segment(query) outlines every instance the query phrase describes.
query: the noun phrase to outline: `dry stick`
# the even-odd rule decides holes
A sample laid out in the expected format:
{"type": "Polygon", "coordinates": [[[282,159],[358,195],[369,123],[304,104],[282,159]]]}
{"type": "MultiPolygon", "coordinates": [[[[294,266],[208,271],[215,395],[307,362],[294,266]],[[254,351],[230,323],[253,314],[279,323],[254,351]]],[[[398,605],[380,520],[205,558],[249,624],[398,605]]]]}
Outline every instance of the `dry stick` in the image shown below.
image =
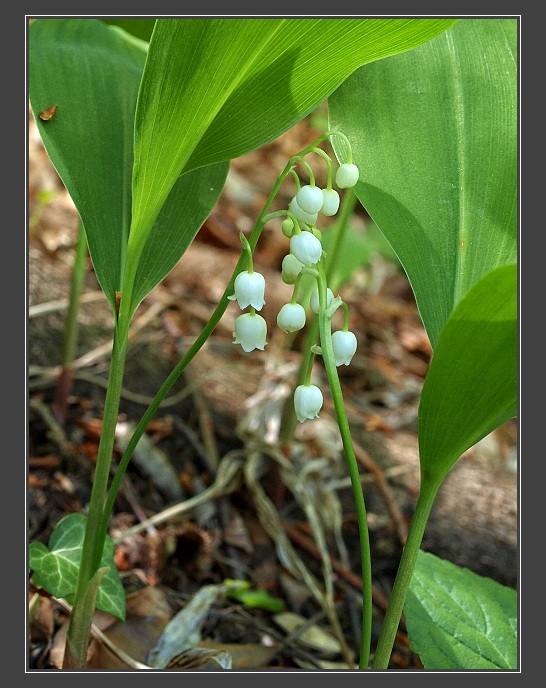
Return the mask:
{"type": "MultiPolygon", "coordinates": [[[[28,314],[29,319],[50,313],[64,310],[68,307],[69,299],[60,299],[30,306],[29,305],[28,314]]],[[[78,302],[81,304],[94,302],[100,300],[106,300],[103,291],[95,291],[81,295],[78,302]]]]}
{"type": "Polygon", "coordinates": [[[238,450],[233,450],[224,456],[217,473],[215,482],[201,493],[167,508],[142,522],[131,527],[112,540],[117,544],[128,537],[141,532],[152,525],[157,525],[180,517],[187,512],[191,511],[208,500],[217,498],[235,490],[240,486],[242,467],[246,456],[245,452],[238,450]]]}
{"type": "Polygon", "coordinates": [[[200,442],[195,431],[191,428],[181,419],[177,417],[174,420],[176,426],[184,435],[190,443],[204,465],[207,471],[212,478],[216,475],[216,471],[218,466],[218,462],[214,463],[211,459],[209,453],[204,448],[200,442]]]}
{"type": "Polygon", "coordinates": [[[198,414],[198,419],[204,447],[209,460],[209,464],[213,467],[213,474],[214,476],[220,460],[214,429],[214,424],[209,406],[206,402],[200,389],[194,389],[193,396],[198,414]]]}
{"type": "MultiPolygon", "coordinates": [[[[292,541],[295,543],[308,554],[318,561],[321,561],[321,555],[312,539],[307,536],[293,525],[283,520],[283,526],[292,541]]],[[[346,568],[335,558],[331,557],[332,565],[333,570],[356,590],[361,592],[362,588],[362,578],[346,568]]],[[[372,592],[372,596],[374,603],[382,612],[386,612],[389,602],[385,595],[377,588],[373,585],[372,592]]]]}
{"type": "MultiPolygon", "coordinates": [[[[133,326],[129,330],[128,342],[134,341],[140,333],[141,329],[148,324],[163,310],[169,305],[168,302],[158,302],[151,305],[149,309],[141,316],[135,319],[133,326]]],[[[74,369],[90,366],[106,356],[110,355],[112,352],[113,339],[109,341],[76,359],[73,363],[74,369]]],[[[55,366],[46,369],[46,374],[55,378],[59,375],[62,370],[62,366],[55,366]]],[[[36,370],[37,366],[29,369],[36,370]]]]}
{"type": "MultiPolygon", "coordinates": [[[[49,436],[56,444],[62,457],[69,462],[70,465],[74,465],[74,461],[80,457],[75,447],[67,438],[62,426],[54,416],[48,406],[38,399],[29,399],[29,408],[39,413],[42,419],[46,424],[49,430],[49,436]]],[[[86,462],[78,463],[78,467],[84,466],[89,471],[91,466],[86,462]]]]}
{"type": "MultiPolygon", "coordinates": [[[[204,447],[202,447],[199,441],[189,434],[194,432],[184,425],[184,429],[193,445],[205,462],[210,475],[214,477],[220,460],[211,413],[200,390],[196,390],[193,396],[197,409],[204,447]]],[[[227,496],[219,496],[218,501],[218,511],[221,527],[225,531],[230,522],[232,511],[231,504],[227,496]]],[[[244,569],[237,559],[238,551],[231,543],[226,543],[226,547],[229,557],[234,579],[244,579],[244,569]]]]}
{"type": "MultiPolygon", "coordinates": [[[[276,654],[280,653],[284,648],[290,651],[292,656],[312,664],[317,669],[322,669],[320,662],[312,653],[297,645],[290,643],[290,639],[276,630],[263,624],[241,607],[240,606],[237,610],[236,622],[245,624],[258,631],[265,637],[269,636],[279,643],[280,647],[276,650],[276,654]]],[[[233,621],[234,614],[230,614],[219,610],[211,609],[210,616],[222,620],[233,621]]]]}
{"type": "MultiPolygon", "coordinates": [[[[95,624],[91,624],[91,633],[98,641],[103,643],[111,652],[132,669],[145,670],[153,670],[153,668],[134,659],[113,643],[95,624]]],[[[72,613],[72,606],[64,599],[54,597],[55,602],[59,604],[64,610],[70,614],[72,613]]]]}
{"type": "Polygon", "coordinates": [[[368,471],[373,474],[378,489],[388,509],[395,524],[396,528],[401,544],[404,545],[407,538],[407,527],[402,514],[398,506],[390,493],[390,489],[385,479],[383,472],[361,446],[355,443],[354,448],[357,459],[363,466],[368,471]]]}

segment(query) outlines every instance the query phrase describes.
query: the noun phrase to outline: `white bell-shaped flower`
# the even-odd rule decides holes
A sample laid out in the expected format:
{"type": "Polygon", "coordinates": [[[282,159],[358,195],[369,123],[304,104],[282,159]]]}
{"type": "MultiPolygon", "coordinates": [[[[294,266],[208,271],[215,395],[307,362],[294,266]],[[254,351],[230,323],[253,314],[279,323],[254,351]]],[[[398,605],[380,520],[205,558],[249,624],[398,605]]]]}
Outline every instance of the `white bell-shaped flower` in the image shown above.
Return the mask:
{"type": "Polygon", "coordinates": [[[261,310],[265,302],[264,298],[265,288],[265,278],[261,273],[255,272],[250,273],[246,270],[238,274],[234,282],[234,294],[228,297],[229,300],[237,300],[238,304],[241,309],[251,306],[257,310],[261,310]]]}
{"type": "Polygon", "coordinates": [[[263,350],[266,345],[267,325],[263,317],[254,313],[244,313],[235,320],[234,344],[240,344],[245,352],[249,352],[255,349],[263,350]]]}
{"type": "Polygon", "coordinates": [[[288,253],[283,259],[281,269],[282,280],[287,284],[294,284],[304,265],[291,253],[288,253]]]}
{"type": "Polygon", "coordinates": [[[290,241],[290,252],[305,266],[313,265],[319,261],[322,255],[322,245],[319,239],[309,231],[304,231],[293,236],[290,241]]]}
{"type": "Polygon", "coordinates": [[[338,192],[334,189],[323,189],[322,192],[324,201],[320,212],[326,216],[334,216],[338,211],[340,203],[340,197],[338,192]]]}
{"type": "Polygon", "coordinates": [[[318,213],[308,213],[300,207],[295,196],[290,202],[288,208],[299,221],[303,222],[308,225],[312,226],[317,222],[318,213]]]}
{"type": "MultiPolygon", "coordinates": [[[[318,287],[316,287],[311,294],[310,301],[310,306],[311,310],[315,313],[319,313],[320,308],[319,299],[319,294],[318,287]]],[[[327,287],[327,302],[326,307],[328,307],[332,301],[334,297],[334,295],[331,289],[327,287]]]]}
{"type": "Polygon", "coordinates": [[[359,178],[359,169],[354,163],[344,163],[337,168],[335,180],[338,188],[351,188],[355,186],[359,178]]]}
{"type": "Polygon", "coordinates": [[[357,339],[354,333],[349,331],[337,331],[332,334],[332,344],[336,366],[345,365],[349,365],[357,349],[357,339]]]}
{"type": "Polygon", "coordinates": [[[300,208],[311,215],[320,213],[324,201],[323,190],[316,186],[305,185],[296,193],[296,201],[300,208]]]}
{"type": "Polygon", "coordinates": [[[323,396],[321,390],[316,385],[299,385],[294,392],[294,407],[298,421],[303,422],[307,419],[312,419],[318,417],[323,404],[323,396]]]}
{"type": "Polygon", "coordinates": [[[280,310],[277,316],[277,325],[286,333],[298,331],[302,329],[305,325],[306,319],[305,309],[299,303],[286,303],[280,310]]]}

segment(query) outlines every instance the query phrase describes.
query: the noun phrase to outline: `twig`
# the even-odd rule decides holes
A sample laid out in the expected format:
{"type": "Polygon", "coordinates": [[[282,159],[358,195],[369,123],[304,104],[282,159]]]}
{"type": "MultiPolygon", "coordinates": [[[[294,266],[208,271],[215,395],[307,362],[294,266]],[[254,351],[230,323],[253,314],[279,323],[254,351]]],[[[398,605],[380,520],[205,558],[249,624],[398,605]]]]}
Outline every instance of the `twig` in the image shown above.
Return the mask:
{"type": "MultiPolygon", "coordinates": [[[[116,656],[123,662],[133,669],[146,670],[153,670],[153,668],[134,659],[117,646],[93,623],[91,626],[91,633],[97,640],[101,642],[116,656]]],[[[54,597],[53,599],[66,611],[71,614],[72,610],[72,606],[64,599],[54,597]]]]}
{"type": "MultiPolygon", "coordinates": [[[[75,459],[79,459],[80,457],[73,444],[69,442],[62,427],[50,410],[48,406],[38,399],[34,398],[29,400],[29,408],[37,412],[48,427],[48,435],[55,443],[59,449],[61,455],[73,465],[75,459]]],[[[83,466],[90,470],[90,466],[82,461],[78,466],[83,466]]]]}
{"type": "Polygon", "coordinates": [[[122,533],[113,540],[116,545],[125,539],[146,529],[150,526],[159,524],[179,517],[184,513],[189,512],[210,499],[216,498],[235,490],[239,487],[241,479],[241,471],[246,454],[238,450],[233,450],[224,456],[220,463],[215,482],[201,493],[191,498],[176,504],[132,527],[122,533]]]}
{"type": "Polygon", "coordinates": [[[407,538],[407,526],[403,516],[399,508],[391,494],[389,486],[386,481],[383,472],[361,446],[355,442],[354,447],[356,458],[366,470],[373,474],[379,492],[389,511],[396,528],[399,539],[403,547],[407,538]]]}
{"type": "MultiPolygon", "coordinates": [[[[50,313],[66,309],[68,307],[69,299],[60,299],[35,305],[28,308],[28,315],[29,319],[50,313]]],[[[79,299],[79,304],[94,302],[105,298],[104,292],[100,291],[94,291],[82,295],[79,299]]]]}
{"type": "MultiPolygon", "coordinates": [[[[283,520],[283,526],[292,541],[296,544],[308,554],[318,561],[321,561],[321,555],[313,540],[304,534],[297,528],[293,525],[283,520]]],[[[331,557],[332,566],[334,571],[347,582],[357,591],[362,591],[362,578],[346,568],[335,558],[331,557]]],[[[374,602],[384,613],[388,605],[388,601],[380,590],[374,586],[372,592],[374,602]]]]}

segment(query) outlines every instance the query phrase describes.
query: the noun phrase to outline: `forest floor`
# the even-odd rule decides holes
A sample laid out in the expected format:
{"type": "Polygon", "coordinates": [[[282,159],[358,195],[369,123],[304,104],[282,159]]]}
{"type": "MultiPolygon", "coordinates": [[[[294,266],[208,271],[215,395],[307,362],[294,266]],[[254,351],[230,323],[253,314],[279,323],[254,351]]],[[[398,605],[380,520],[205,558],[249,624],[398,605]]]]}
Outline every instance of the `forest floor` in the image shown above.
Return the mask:
{"type": "MultiPolygon", "coordinates": [[[[192,620],[200,653],[182,648],[168,668],[212,670],[227,656],[234,670],[290,671],[356,668],[360,641],[361,587],[357,519],[331,398],[327,392],[320,418],[297,425],[292,440],[280,446],[277,440],[283,406],[289,396],[300,362],[301,333],[289,342],[276,326],[276,313],[292,294],[279,275],[288,241],[277,226],[266,226],[255,253],[255,268],[266,276],[266,305],[262,311],[269,331],[267,349],[246,354],[231,342],[238,306],[232,303],[208,341],[181,376],[150,423],[132,459],[117,499],[109,533],[115,544],[115,559],[127,593],[127,620],[123,624],[106,614],[96,613],[88,665],[90,669],[129,669],[134,661],[146,664],[166,624],[194,601],[199,607],[192,620]],[[246,603],[225,593],[225,580],[242,580],[265,595],[265,604],[246,603]],[[332,585],[332,600],[324,591],[332,585]]],[[[78,347],[72,386],[63,406],[57,391],[67,304],[78,228],[78,214],[45,153],[31,116],[29,120],[29,304],[28,337],[29,379],[28,538],[46,544],[60,518],[87,510],[100,433],[112,334],[112,315],[88,260],[79,318],[78,347]]],[[[377,253],[360,266],[341,289],[359,345],[351,365],[339,370],[366,501],[372,550],[374,619],[372,649],[376,642],[419,489],[418,404],[431,353],[407,278],[395,260],[377,253]]],[[[161,384],[207,322],[230,277],[240,251],[239,232],[249,233],[278,174],[290,157],[322,133],[309,118],[267,146],[233,161],[223,195],[179,264],[139,307],[130,341],[118,427],[115,461],[121,457],[125,443],[161,384]]],[[[431,515],[421,548],[507,585],[516,585],[518,567],[517,522],[516,425],[509,421],[465,454],[446,477],[431,515]]],[[[29,629],[29,668],[55,670],[61,667],[69,609],[65,602],[43,595],[29,629]]],[[[402,618],[390,665],[396,670],[423,668],[411,649],[402,618]]],[[[350,223],[357,232],[367,232],[371,221],[359,205],[350,223]]],[[[314,376],[323,390],[327,389],[325,372],[317,358],[314,376]]],[[[288,183],[278,202],[287,204],[293,192],[288,183]]],[[[30,581],[30,598],[39,593],[30,581]]]]}

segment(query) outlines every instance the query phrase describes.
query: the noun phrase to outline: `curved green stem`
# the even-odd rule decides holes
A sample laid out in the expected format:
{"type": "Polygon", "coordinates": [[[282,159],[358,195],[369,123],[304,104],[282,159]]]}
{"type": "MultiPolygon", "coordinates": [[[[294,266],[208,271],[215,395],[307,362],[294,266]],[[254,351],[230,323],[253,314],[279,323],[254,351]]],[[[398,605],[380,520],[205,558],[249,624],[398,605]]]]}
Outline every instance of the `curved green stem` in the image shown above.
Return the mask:
{"type": "Polygon", "coordinates": [[[331,318],[326,314],[327,292],[327,283],[325,271],[321,261],[317,264],[319,271],[318,283],[320,308],[319,313],[319,325],[320,339],[323,359],[333,400],[351,482],[357,517],[359,531],[362,572],[362,629],[361,648],[359,668],[367,669],[369,664],[371,641],[372,611],[372,585],[371,554],[366,509],[357,461],[353,446],[333,350],[331,334],[331,318]]]}
{"type": "Polygon", "coordinates": [[[247,256],[247,265],[246,269],[249,274],[253,274],[254,271],[253,266],[253,253],[248,241],[242,231],[240,234],[240,239],[243,246],[243,253],[246,252],[247,256]]]}
{"type": "Polygon", "coordinates": [[[326,188],[331,189],[333,180],[331,158],[326,152],[319,148],[315,148],[313,152],[317,154],[321,157],[326,161],[327,169],[327,184],[326,188]]]}
{"type": "MultiPolygon", "coordinates": [[[[211,317],[195,341],[167,378],[159,390],[134,431],[125,450],[111,485],[100,526],[100,532],[103,539],[106,535],[109,521],[122,479],[134,451],[148,424],[171,388],[214,330],[230,303],[228,296],[232,294],[235,278],[244,269],[246,262],[245,249],[243,249],[225,291],[211,317]]],[[[296,158],[313,150],[318,144],[327,139],[328,135],[324,134],[297,155],[292,157],[279,175],[248,239],[249,248],[253,251],[258,241],[264,226],[269,220],[282,214],[287,214],[287,211],[278,211],[268,215],[268,211],[286,177],[290,172],[296,158]]]]}
{"type": "Polygon", "coordinates": [[[347,150],[347,161],[350,165],[352,162],[352,148],[349,140],[347,136],[337,129],[334,129],[329,132],[330,136],[338,135],[344,142],[347,150]]]}
{"type": "Polygon", "coordinates": [[[299,162],[307,169],[309,177],[309,182],[310,186],[314,187],[316,184],[314,174],[312,169],[310,165],[300,156],[298,156],[298,162],[299,162]]]}
{"type": "Polygon", "coordinates": [[[422,483],[414,514],[409,529],[390,599],[372,664],[372,669],[388,669],[389,662],[411,579],[429,515],[438,491],[441,481],[431,483],[422,483]]]}
{"type": "MultiPolygon", "coordinates": [[[[132,299],[133,289],[138,263],[145,245],[143,237],[139,235],[133,242],[129,241],[125,266],[119,317],[117,319],[103,417],[103,422],[83,544],[65,655],[63,662],[64,668],[85,668],[87,648],[98,587],[93,588],[92,583],[101,561],[109,521],[117,492],[132,454],[149,421],[176,380],[212,332],[230,303],[228,297],[233,291],[233,286],[236,276],[243,270],[247,260],[245,247],[242,251],[229,283],[220,302],[209,321],[194,344],[165,381],[133,434],[114,477],[107,496],[107,492],[125,364],[129,326],[136,306],[132,299]]],[[[254,249],[266,221],[267,212],[282,183],[291,170],[295,157],[290,159],[278,178],[259,217],[248,241],[249,248],[254,249]]],[[[324,134],[297,155],[304,155],[328,137],[324,134]]]]}
{"type": "Polygon", "coordinates": [[[299,287],[302,277],[302,272],[300,272],[297,276],[294,283],[292,296],[290,302],[293,305],[297,303],[297,302],[299,287]]]}

